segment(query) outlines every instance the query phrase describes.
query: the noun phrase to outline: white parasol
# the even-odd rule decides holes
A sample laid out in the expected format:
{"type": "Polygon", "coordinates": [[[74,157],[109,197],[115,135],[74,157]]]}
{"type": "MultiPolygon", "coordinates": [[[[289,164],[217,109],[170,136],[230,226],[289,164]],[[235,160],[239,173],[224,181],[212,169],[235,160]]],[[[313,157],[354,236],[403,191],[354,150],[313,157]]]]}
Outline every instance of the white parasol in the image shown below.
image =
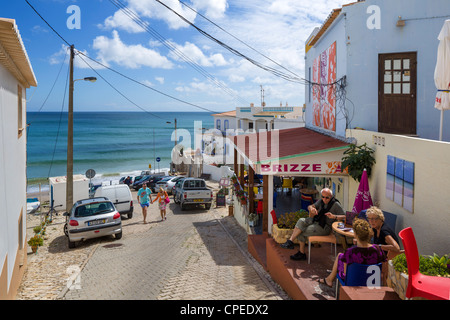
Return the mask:
{"type": "Polygon", "coordinates": [[[437,56],[437,60],[434,77],[436,87],[438,91],[436,95],[435,108],[441,110],[440,127],[439,140],[442,140],[443,118],[443,114],[444,110],[450,109],[450,20],[446,20],[440,33],[437,39],[440,41],[437,56]]]}

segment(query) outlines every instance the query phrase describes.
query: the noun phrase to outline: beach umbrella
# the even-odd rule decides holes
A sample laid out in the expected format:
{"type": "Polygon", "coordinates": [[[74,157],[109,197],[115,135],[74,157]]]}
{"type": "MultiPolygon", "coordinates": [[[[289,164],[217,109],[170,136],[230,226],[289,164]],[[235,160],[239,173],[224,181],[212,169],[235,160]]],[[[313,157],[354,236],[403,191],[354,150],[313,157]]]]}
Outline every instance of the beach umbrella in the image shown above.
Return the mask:
{"type": "Polygon", "coordinates": [[[437,91],[435,103],[435,108],[441,111],[439,140],[442,140],[443,120],[444,110],[450,109],[450,20],[446,20],[444,24],[438,37],[439,43],[437,55],[437,60],[434,77],[436,87],[438,91],[437,91]]]}
{"type": "Polygon", "coordinates": [[[363,210],[370,208],[373,204],[372,199],[370,193],[368,179],[367,171],[368,170],[364,169],[355,199],[354,205],[352,211],[356,213],[358,213],[363,210]]]}

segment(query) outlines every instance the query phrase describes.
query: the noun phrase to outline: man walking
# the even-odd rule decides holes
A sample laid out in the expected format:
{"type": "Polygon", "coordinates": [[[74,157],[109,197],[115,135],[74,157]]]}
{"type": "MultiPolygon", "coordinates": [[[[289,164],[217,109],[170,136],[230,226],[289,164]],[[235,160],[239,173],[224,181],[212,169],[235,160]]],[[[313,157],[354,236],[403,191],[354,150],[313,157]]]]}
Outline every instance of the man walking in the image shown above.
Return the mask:
{"type": "Polygon", "coordinates": [[[143,182],[142,188],[139,189],[137,195],[137,199],[142,209],[143,217],[143,223],[146,224],[147,210],[148,206],[149,208],[150,201],[152,201],[151,192],[150,188],[147,188],[147,184],[143,182]]]}

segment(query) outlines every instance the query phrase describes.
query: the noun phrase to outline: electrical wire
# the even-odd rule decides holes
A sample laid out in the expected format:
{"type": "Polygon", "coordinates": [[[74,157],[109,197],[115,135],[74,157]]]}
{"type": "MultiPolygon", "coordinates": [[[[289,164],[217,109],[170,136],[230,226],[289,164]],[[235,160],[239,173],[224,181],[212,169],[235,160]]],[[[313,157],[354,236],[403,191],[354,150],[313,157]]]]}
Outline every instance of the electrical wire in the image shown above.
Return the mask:
{"type": "MultiPolygon", "coordinates": [[[[82,52],[77,50],[77,55],[82,55],[101,66],[104,68],[109,70],[129,80],[147,88],[160,94],[175,100],[192,106],[212,113],[217,112],[200,106],[180,99],[160,91],[134,79],[130,77],[129,77],[122,73],[109,67],[98,61],[88,56],[82,52]]],[[[87,65],[97,73],[100,77],[106,81],[99,73],[95,70],[83,59],[82,59],[87,65]]]]}
{"type": "Polygon", "coordinates": [[[116,6],[124,14],[138,25],[145,31],[157,40],[164,46],[202,75],[211,82],[217,86],[231,96],[236,100],[244,104],[249,104],[247,101],[239,96],[232,90],[230,88],[207,72],[206,70],[176,47],[176,46],[169,41],[147,23],[142,20],[134,11],[130,9],[124,4],[119,0],[109,0],[112,4],[116,6]]]}
{"type": "MultiPolygon", "coordinates": [[[[249,57],[243,54],[237,50],[229,46],[223,42],[217,39],[200,28],[180,14],[159,0],[154,0],[159,3],[165,7],[176,15],[185,22],[194,28],[200,33],[211,40],[215,42],[237,56],[242,58],[248,61],[258,67],[271,73],[276,76],[284,79],[288,81],[302,83],[300,84],[305,84],[305,79],[299,77],[286,74],[278,70],[268,66],[264,65],[249,57]]],[[[111,0],[109,1],[115,1],[111,0]]]]}
{"type": "Polygon", "coordinates": [[[259,54],[273,63],[290,73],[296,77],[300,77],[292,71],[286,68],[280,64],[251,46],[238,38],[217,24],[188,5],[184,2],[180,0],[179,1],[179,2],[201,17],[222,31],[229,35],[236,40],[250,49],[259,54]]]}
{"type": "MultiPolygon", "coordinates": [[[[207,109],[197,105],[175,97],[150,87],[150,86],[145,85],[140,82],[117,71],[109,67],[108,67],[101,63],[89,57],[83,53],[81,51],[77,50],[78,53],[83,55],[102,66],[126,78],[127,79],[139,84],[160,94],[175,100],[182,103],[210,112],[215,113],[219,112],[207,109]]],[[[49,27],[60,39],[70,47],[71,46],[68,41],[61,36],[45,19],[28,1],[29,0],[25,0],[26,2],[33,10],[49,27]]]]}

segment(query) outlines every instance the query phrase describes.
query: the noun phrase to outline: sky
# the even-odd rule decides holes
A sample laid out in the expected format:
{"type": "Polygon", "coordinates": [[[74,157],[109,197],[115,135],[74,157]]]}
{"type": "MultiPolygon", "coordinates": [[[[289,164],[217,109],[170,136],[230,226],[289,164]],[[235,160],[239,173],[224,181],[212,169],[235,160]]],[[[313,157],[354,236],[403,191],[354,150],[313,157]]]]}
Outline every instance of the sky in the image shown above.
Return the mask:
{"type": "Polygon", "coordinates": [[[74,111],[148,111],[223,112],[254,104],[259,106],[263,98],[267,106],[303,106],[305,85],[298,81],[290,81],[265,70],[271,68],[290,76],[305,78],[304,65],[305,43],[315,27],[320,27],[332,10],[352,1],[343,0],[182,0],[64,0],[27,0],[3,2],[0,17],[15,19],[38,83],[37,87],[27,89],[27,111],[67,111],[67,84],[69,65],[68,44],[73,45],[78,53],[75,57],[74,80],[92,76],[97,78],[96,82],[76,81],[74,93],[74,111]],[[184,21],[180,16],[189,21],[209,37],[184,21]],[[33,10],[32,5],[42,18],[33,10]]]}

